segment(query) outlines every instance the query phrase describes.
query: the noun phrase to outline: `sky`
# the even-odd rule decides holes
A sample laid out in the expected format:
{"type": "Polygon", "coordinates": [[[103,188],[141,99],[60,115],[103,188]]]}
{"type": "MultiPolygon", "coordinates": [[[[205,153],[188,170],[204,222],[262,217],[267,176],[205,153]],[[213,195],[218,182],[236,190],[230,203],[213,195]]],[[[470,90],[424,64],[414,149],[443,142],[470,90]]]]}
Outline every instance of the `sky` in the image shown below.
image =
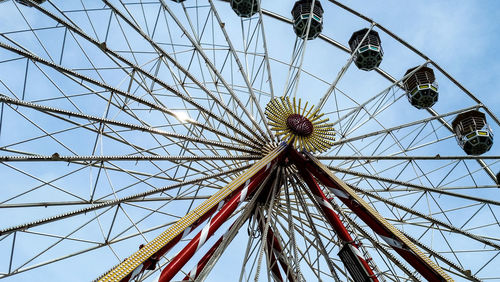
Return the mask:
{"type": "Polygon", "coordinates": [[[500,40],[500,3],[496,1],[400,1],[393,0],[385,1],[356,1],[342,1],[388,28],[403,39],[414,46],[440,65],[493,110],[499,116],[500,96],[498,92],[500,85],[498,78],[500,67],[497,60],[498,56],[494,51],[500,40]]]}
{"type": "MultiPolygon", "coordinates": [[[[341,2],[369,17],[421,51],[444,69],[490,108],[496,116],[500,116],[500,87],[498,53],[495,46],[500,46],[500,1],[485,1],[402,1],[398,0],[378,1],[351,0],[341,2]]],[[[405,70],[410,67],[404,56],[394,54],[395,49],[385,48],[384,60],[394,63],[389,66],[383,62],[381,67],[391,69],[393,75],[402,75],[405,70]]],[[[336,31],[344,32],[341,20],[335,20],[336,15],[324,13],[325,28],[324,33],[336,39],[336,31]]],[[[272,6],[281,11],[286,17],[289,8],[281,6],[282,2],[275,1],[272,6]]],[[[445,100],[452,98],[443,91],[439,103],[458,102],[445,100]]],[[[498,155],[499,151],[498,145],[493,147],[489,154],[498,155]]],[[[463,99],[463,96],[457,96],[456,100],[463,99]]],[[[461,152],[454,150],[451,155],[461,152]]],[[[327,6],[326,1],[322,1],[323,6],[327,6]]],[[[346,45],[348,40],[340,41],[346,45]]],[[[307,48],[314,48],[313,43],[307,48]]],[[[339,67],[334,68],[334,75],[339,67]]],[[[359,22],[360,28],[365,26],[359,22]]],[[[444,85],[443,89],[451,89],[444,85]]],[[[347,29],[351,28],[349,23],[347,29]]]]}
{"type": "MultiPolygon", "coordinates": [[[[500,70],[498,51],[496,50],[500,44],[500,2],[495,0],[483,1],[432,1],[428,0],[410,1],[392,0],[378,1],[351,0],[342,2],[359,11],[390,30],[434,60],[481,100],[498,116],[500,116],[500,80],[497,76],[500,70]]],[[[383,67],[387,67],[395,76],[404,72],[411,62],[407,62],[405,56],[395,56],[397,51],[387,47],[383,67]]],[[[325,18],[325,34],[335,37],[337,31],[343,35],[350,32],[351,25],[342,26],[342,21],[346,16],[336,18],[336,14],[326,13],[325,18]]],[[[288,17],[292,1],[277,0],[266,4],[288,17]]],[[[9,20],[9,15],[3,12],[0,3],[0,25],[3,20],[9,20]]],[[[331,79],[336,74],[337,66],[333,72],[324,75],[331,79]]],[[[498,155],[498,145],[489,153],[498,155]]],[[[316,43],[311,43],[308,48],[316,51],[316,43]]],[[[443,95],[442,102],[453,98],[443,95]]],[[[223,268],[230,264],[230,259],[222,264],[223,268]]],[[[269,36],[275,36],[280,34],[269,32],[269,36]]],[[[15,276],[8,281],[18,281],[15,276]]],[[[360,28],[365,26],[361,23],[357,23],[360,28]]],[[[342,43],[347,44],[344,36],[342,43]]],[[[323,0],[323,6],[329,5],[323,0]]],[[[268,25],[269,31],[274,28],[268,25]]],[[[186,0],[187,3],[195,0],[186,0]]],[[[52,0],[56,2],[62,0],[52,0]]]]}

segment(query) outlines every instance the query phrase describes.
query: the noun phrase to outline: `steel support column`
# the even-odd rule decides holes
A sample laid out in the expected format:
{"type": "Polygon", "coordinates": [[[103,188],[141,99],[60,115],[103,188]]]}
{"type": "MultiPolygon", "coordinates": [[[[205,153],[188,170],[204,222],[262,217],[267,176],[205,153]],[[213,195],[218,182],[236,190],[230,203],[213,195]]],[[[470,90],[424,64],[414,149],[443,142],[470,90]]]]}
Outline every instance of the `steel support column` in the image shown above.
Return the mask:
{"type": "Polygon", "coordinates": [[[170,248],[169,244],[187,230],[191,230],[192,226],[223,201],[236,193],[241,194],[237,191],[243,191],[244,188],[249,186],[250,182],[256,183],[255,179],[259,178],[261,182],[271,171],[281,158],[287,147],[286,143],[282,143],[267,155],[253,165],[244,173],[213,195],[199,206],[190,212],[157,237],[124,261],[101,277],[98,282],[117,281],[128,281],[132,278],[137,276],[149,267],[151,259],[158,258],[165,254],[170,248]]]}
{"type": "Polygon", "coordinates": [[[291,158],[295,163],[300,175],[311,191],[319,206],[322,212],[343,243],[343,246],[347,245],[351,245],[356,255],[364,270],[364,276],[370,277],[370,281],[379,281],[375,274],[360,251],[359,252],[358,247],[337,214],[335,212],[332,206],[313,177],[313,175],[307,170],[303,164],[297,164],[300,162],[299,155],[295,150],[291,150],[291,158]]]}
{"type": "Polygon", "coordinates": [[[301,154],[294,150],[289,150],[290,155],[297,167],[309,172],[335,195],[374,231],[390,246],[425,278],[430,281],[453,281],[453,279],[419,249],[405,236],[397,229],[393,226],[367,203],[352,190],[348,185],[338,178],[325,166],[309,153],[301,154]]]}
{"type": "MultiPolygon", "coordinates": [[[[224,204],[220,210],[188,244],[173,258],[163,270],[158,281],[161,282],[165,282],[170,281],[189,260],[205,243],[218,229],[222,224],[226,222],[231,215],[243,201],[256,190],[271,173],[272,169],[270,169],[246,182],[244,188],[233,196],[228,202],[224,204]]],[[[259,195],[254,195],[255,197],[259,195]]]]}

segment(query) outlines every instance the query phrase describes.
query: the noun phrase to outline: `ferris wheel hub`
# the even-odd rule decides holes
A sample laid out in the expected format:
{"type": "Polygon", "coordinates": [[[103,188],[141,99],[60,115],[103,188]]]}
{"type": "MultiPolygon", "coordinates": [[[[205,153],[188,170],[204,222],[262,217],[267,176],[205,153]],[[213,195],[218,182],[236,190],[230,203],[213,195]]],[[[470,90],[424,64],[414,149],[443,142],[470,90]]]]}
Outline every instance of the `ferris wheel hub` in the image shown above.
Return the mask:
{"type": "Polygon", "coordinates": [[[287,118],[286,123],[288,127],[293,132],[298,136],[309,136],[313,131],[313,125],[310,120],[303,116],[299,114],[292,114],[287,118]]]}
{"type": "Polygon", "coordinates": [[[291,99],[288,97],[282,97],[271,100],[266,107],[266,114],[270,128],[279,138],[298,149],[310,152],[322,152],[328,150],[333,144],[335,133],[334,129],[328,118],[322,118],[323,114],[318,113],[319,109],[309,106],[307,102],[302,106],[302,102],[300,99],[296,100],[295,98],[291,99]]]}

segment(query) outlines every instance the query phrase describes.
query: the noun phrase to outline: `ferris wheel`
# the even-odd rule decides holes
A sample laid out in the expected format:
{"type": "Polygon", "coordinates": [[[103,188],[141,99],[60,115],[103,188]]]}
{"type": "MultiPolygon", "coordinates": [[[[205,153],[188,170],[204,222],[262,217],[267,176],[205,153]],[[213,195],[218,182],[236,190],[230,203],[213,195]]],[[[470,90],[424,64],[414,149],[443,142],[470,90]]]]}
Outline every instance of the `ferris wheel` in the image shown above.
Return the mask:
{"type": "Polygon", "coordinates": [[[117,0],[88,1],[32,0],[0,0],[0,12],[7,16],[0,23],[0,175],[3,183],[0,195],[0,278],[9,281],[204,281],[478,281],[499,279],[500,251],[500,157],[493,133],[500,131],[500,120],[495,112],[433,60],[377,22],[336,0],[261,1],[253,0],[117,0]]]}

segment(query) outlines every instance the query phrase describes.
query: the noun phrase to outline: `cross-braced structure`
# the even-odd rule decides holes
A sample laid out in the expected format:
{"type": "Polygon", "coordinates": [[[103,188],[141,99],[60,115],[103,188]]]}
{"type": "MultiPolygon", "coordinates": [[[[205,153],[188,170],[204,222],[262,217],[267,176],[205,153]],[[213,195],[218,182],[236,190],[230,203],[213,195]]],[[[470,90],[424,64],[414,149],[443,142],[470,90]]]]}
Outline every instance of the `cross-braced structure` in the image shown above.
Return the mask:
{"type": "Polygon", "coordinates": [[[500,280],[497,269],[500,261],[500,197],[499,182],[500,160],[493,138],[500,126],[496,113],[437,64],[388,29],[337,1],[301,0],[281,8],[271,1],[118,0],[112,1],[0,0],[0,15],[10,15],[0,26],[0,174],[4,182],[0,196],[0,279],[19,281],[47,280],[152,281],[420,281],[500,280]],[[406,53],[397,70],[384,66],[400,52],[406,53]],[[353,20],[337,26],[332,19],[340,14],[353,20]]]}

